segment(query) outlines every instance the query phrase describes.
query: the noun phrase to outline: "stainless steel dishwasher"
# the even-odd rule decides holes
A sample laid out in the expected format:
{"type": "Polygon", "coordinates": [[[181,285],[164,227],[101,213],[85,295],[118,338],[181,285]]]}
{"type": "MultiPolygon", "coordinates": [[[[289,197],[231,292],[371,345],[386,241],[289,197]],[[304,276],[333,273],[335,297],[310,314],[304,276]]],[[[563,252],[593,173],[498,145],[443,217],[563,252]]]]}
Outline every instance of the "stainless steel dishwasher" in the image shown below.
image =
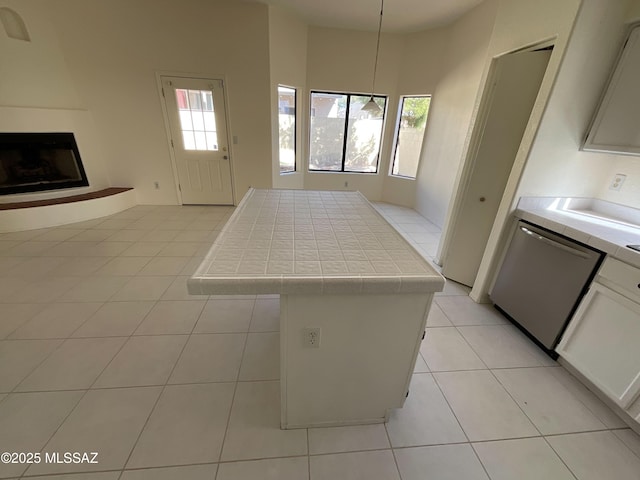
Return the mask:
{"type": "Polygon", "coordinates": [[[602,252],[571,240],[524,221],[519,221],[490,296],[495,306],[531,336],[553,357],[557,357],[553,350],[570,318],[588,287],[604,256],[602,252]]]}

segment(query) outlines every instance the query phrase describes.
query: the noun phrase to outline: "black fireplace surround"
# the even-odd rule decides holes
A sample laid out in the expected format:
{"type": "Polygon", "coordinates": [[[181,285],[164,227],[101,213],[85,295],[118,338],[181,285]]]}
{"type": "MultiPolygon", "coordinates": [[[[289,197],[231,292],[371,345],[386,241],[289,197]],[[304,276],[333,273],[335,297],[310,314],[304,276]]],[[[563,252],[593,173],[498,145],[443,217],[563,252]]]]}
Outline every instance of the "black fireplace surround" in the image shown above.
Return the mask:
{"type": "Polygon", "coordinates": [[[0,133],[0,195],[44,191],[85,186],[89,185],[73,133],[0,133]]]}

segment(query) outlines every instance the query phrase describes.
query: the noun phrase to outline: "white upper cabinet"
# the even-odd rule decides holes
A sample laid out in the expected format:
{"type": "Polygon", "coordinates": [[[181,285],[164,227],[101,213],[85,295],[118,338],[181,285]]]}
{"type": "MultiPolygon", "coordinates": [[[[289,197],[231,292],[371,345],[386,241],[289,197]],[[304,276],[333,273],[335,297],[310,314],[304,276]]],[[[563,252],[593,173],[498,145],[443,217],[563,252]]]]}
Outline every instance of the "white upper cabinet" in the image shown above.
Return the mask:
{"type": "Polygon", "coordinates": [[[637,26],[631,31],[597,112],[584,145],[583,149],[589,151],[598,151],[634,155],[640,155],[640,26],[637,26]]]}

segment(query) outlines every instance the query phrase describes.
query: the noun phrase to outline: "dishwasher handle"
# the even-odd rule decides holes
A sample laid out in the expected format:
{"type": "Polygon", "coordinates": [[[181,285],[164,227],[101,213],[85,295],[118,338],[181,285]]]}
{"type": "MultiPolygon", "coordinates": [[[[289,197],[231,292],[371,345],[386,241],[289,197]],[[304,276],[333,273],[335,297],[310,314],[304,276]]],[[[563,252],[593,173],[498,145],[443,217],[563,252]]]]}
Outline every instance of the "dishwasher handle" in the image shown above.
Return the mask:
{"type": "Polygon", "coordinates": [[[584,252],[553,240],[547,237],[541,235],[523,226],[519,226],[520,230],[526,234],[546,244],[551,246],[562,250],[568,253],[581,258],[586,259],[590,258],[590,255],[584,252]]]}

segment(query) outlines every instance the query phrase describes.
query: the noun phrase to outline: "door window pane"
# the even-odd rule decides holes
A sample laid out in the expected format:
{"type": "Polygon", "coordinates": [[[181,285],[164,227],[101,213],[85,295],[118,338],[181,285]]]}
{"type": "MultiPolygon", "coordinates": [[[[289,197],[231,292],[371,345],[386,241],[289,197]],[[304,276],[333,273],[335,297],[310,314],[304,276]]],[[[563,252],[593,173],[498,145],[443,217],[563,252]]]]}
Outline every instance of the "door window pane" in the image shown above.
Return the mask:
{"type": "Polygon", "coordinates": [[[213,147],[209,149],[211,150],[218,150],[217,139],[215,133],[215,132],[206,131],[208,132],[205,132],[206,136],[206,139],[208,147],[213,147]]]}
{"type": "Polygon", "coordinates": [[[192,131],[193,129],[193,124],[191,114],[192,113],[188,110],[179,110],[180,121],[181,125],[181,129],[184,131],[192,131]]]}
{"type": "Polygon", "coordinates": [[[279,128],[279,159],[280,173],[294,172],[296,169],[296,107],[296,89],[280,86],[278,86],[278,106],[279,128]]]}
{"type": "Polygon", "coordinates": [[[213,111],[206,111],[203,113],[204,121],[204,127],[205,131],[213,132],[217,131],[216,130],[215,116],[213,111]]]}
{"type": "Polygon", "coordinates": [[[430,104],[431,96],[402,97],[401,112],[395,140],[395,148],[391,175],[412,178],[416,177],[424,135],[430,104]]]}
{"type": "Polygon", "coordinates": [[[204,123],[203,112],[200,110],[192,110],[193,130],[196,131],[204,132],[204,123]]]}
{"type": "Polygon", "coordinates": [[[207,90],[198,90],[176,89],[175,91],[179,114],[181,128],[183,135],[183,145],[185,150],[201,150],[218,151],[218,146],[213,97],[212,92],[207,90]]]}
{"type": "Polygon", "coordinates": [[[182,131],[183,137],[183,141],[184,149],[187,150],[196,150],[196,146],[193,131],[188,130],[184,130],[182,131]]]}
{"type": "Polygon", "coordinates": [[[196,147],[196,150],[208,150],[207,147],[207,143],[205,133],[204,131],[196,131],[198,130],[194,131],[196,147]]]}
{"type": "Polygon", "coordinates": [[[370,96],[344,93],[311,92],[311,103],[309,171],[325,171],[371,173],[377,172],[382,130],[386,105],[386,97],[374,96],[374,100],[380,108],[380,112],[369,112],[361,110],[369,100],[370,96]]]}

